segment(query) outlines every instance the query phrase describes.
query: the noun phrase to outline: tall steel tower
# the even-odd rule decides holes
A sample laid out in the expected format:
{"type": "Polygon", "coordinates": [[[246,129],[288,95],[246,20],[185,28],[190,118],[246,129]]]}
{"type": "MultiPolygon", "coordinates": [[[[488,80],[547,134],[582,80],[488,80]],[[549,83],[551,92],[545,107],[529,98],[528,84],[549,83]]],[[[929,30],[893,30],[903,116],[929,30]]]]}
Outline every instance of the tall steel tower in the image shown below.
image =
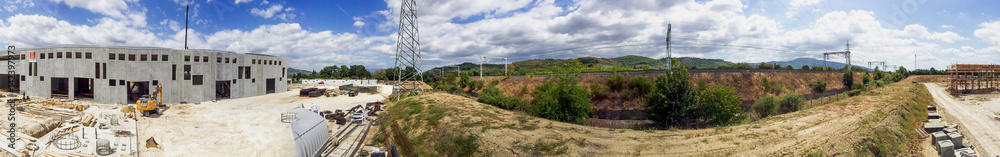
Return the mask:
{"type": "Polygon", "coordinates": [[[410,94],[414,92],[418,93],[423,91],[419,87],[418,81],[422,81],[423,77],[417,73],[422,72],[421,67],[421,56],[419,40],[419,33],[417,23],[417,15],[416,4],[414,0],[403,0],[401,4],[398,35],[396,47],[395,65],[397,72],[396,82],[394,84],[394,90],[397,101],[404,95],[410,94]],[[412,68],[412,71],[406,70],[412,68]]]}

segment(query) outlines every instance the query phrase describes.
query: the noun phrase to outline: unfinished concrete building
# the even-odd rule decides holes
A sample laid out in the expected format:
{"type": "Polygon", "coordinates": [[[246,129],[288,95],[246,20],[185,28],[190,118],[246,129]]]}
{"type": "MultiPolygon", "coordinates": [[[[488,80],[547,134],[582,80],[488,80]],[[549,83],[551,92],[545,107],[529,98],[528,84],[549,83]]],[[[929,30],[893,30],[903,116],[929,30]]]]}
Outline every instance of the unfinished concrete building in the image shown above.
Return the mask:
{"type": "Polygon", "coordinates": [[[8,78],[14,78],[13,87],[28,95],[48,98],[59,97],[74,99],[92,99],[96,102],[107,103],[133,103],[143,95],[151,94],[157,85],[162,85],[162,101],[166,103],[195,102],[234,98],[248,97],[286,91],[287,84],[285,79],[287,59],[269,55],[231,52],[214,50],[179,50],[155,47],[101,47],[82,45],[56,45],[39,48],[19,49],[14,51],[16,55],[11,60],[5,55],[0,58],[14,62],[15,75],[5,74],[0,78],[2,88],[8,88],[8,78]]]}
{"type": "Polygon", "coordinates": [[[950,90],[957,91],[964,93],[968,93],[979,90],[997,90],[1000,85],[1000,65],[965,64],[954,64],[956,65],[951,65],[947,72],[950,90]]]}

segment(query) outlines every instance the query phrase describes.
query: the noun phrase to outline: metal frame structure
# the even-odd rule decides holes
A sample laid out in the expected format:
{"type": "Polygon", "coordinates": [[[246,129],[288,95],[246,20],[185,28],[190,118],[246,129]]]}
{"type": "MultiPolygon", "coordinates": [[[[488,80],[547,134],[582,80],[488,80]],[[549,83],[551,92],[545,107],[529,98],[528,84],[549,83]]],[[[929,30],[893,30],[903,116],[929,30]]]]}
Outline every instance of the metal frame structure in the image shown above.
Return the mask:
{"type": "Polygon", "coordinates": [[[884,69],[886,69],[886,66],[885,61],[869,61],[868,64],[868,68],[873,69],[875,68],[872,68],[872,65],[876,65],[877,68],[880,64],[884,72],[884,69]]]}
{"type": "Polygon", "coordinates": [[[451,67],[455,67],[457,71],[457,75],[455,76],[460,76],[461,74],[461,69],[459,65],[454,65],[456,66],[445,66],[441,67],[441,69],[439,70],[441,73],[442,78],[444,75],[444,71],[446,71],[446,69],[444,68],[451,67]]]}
{"type": "Polygon", "coordinates": [[[846,59],[848,66],[847,70],[852,71],[852,65],[850,59],[851,54],[850,49],[850,43],[848,43],[846,44],[847,48],[846,47],[845,51],[839,52],[830,52],[824,53],[824,67],[829,68],[827,65],[827,60],[828,60],[830,55],[844,55],[846,59]]]}
{"type": "Polygon", "coordinates": [[[507,76],[507,69],[508,61],[506,57],[497,57],[487,56],[481,55],[480,58],[481,59],[480,66],[480,70],[479,75],[480,73],[480,77],[482,80],[484,71],[483,69],[483,65],[486,64],[486,60],[487,58],[496,59],[503,59],[504,69],[504,75],[507,76]]]}
{"type": "Polygon", "coordinates": [[[1000,65],[995,65],[991,64],[987,65],[981,64],[954,64],[956,65],[951,65],[947,72],[949,83],[949,88],[952,90],[968,90],[991,89],[995,90],[1000,89],[1000,65]]]}
{"type": "Polygon", "coordinates": [[[417,19],[417,12],[415,0],[403,0],[401,4],[398,35],[397,38],[395,62],[395,66],[398,70],[396,80],[394,84],[394,89],[397,93],[395,99],[399,100],[402,94],[414,92],[423,92],[416,81],[423,81],[422,75],[417,75],[422,71],[421,68],[422,63],[421,60],[420,43],[417,19]],[[416,69],[411,73],[405,73],[408,66],[416,69]],[[420,76],[419,80],[416,78],[420,76]]]}

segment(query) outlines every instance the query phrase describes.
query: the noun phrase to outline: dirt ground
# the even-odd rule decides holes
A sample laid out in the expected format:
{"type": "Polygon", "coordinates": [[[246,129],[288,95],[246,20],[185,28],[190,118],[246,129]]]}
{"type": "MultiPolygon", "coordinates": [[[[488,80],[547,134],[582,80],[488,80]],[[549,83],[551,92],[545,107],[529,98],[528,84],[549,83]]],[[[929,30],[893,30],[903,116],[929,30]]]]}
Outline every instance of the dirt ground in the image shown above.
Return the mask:
{"type": "MultiPolygon", "coordinates": [[[[143,117],[138,120],[139,138],[142,142],[152,137],[160,144],[161,148],[140,148],[140,156],[293,156],[297,156],[292,132],[289,124],[280,122],[281,114],[304,105],[308,109],[312,103],[320,104],[320,110],[346,109],[364,103],[384,100],[392,90],[390,86],[382,86],[379,94],[360,93],[357,97],[349,97],[345,95],[334,97],[319,97],[315,98],[299,97],[297,89],[285,92],[245,98],[223,100],[215,102],[200,102],[200,104],[170,104],[164,115],[157,117],[143,117]]],[[[319,87],[335,88],[336,84],[319,87]]]]}
{"type": "Polygon", "coordinates": [[[1000,112],[1000,94],[980,94],[963,96],[957,99],[948,94],[945,90],[947,86],[942,83],[924,83],[933,96],[935,101],[939,106],[938,112],[944,113],[944,120],[950,123],[958,123],[963,135],[967,139],[973,143],[977,152],[981,153],[982,156],[993,156],[1000,155],[1000,146],[996,145],[1000,140],[1000,121],[991,118],[992,114],[1000,112]]]}
{"type": "MultiPolygon", "coordinates": [[[[603,128],[566,123],[539,118],[486,105],[464,97],[440,93],[412,98],[435,106],[443,107],[447,116],[437,121],[443,124],[436,124],[420,120],[434,115],[414,114],[397,122],[411,127],[407,133],[411,141],[423,141],[420,147],[433,150],[429,145],[443,140],[431,135],[446,134],[473,134],[480,138],[478,153],[496,156],[520,156],[525,155],[546,156],[557,155],[580,156],[783,156],[805,156],[818,153],[830,156],[853,156],[864,141],[871,139],[862,135],[872,134],[873,128],[890,127],[900,130],[905,129],[895,125],[899,120],[899,103],[894,101],[906,96],[913,96],[908,91],[916,86],[905,80],[869,92],[861,96],[852,97],[832,104],[767,118],[746,124],[694,130],[639,130],[603,128]]],[[[911,152],[899,152],[914,155],[927,154],[919,148],[908,148],[911,152]]]]}

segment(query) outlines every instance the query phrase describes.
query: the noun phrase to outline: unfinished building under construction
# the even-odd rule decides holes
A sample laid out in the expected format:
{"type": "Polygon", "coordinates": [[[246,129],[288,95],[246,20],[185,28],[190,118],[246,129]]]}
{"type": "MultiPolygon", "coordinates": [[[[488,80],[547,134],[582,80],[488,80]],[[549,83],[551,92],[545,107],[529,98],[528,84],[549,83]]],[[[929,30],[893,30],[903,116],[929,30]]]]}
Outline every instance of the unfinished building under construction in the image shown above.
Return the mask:
{"type": "Polygon", "coordinates": [[[179,50],[155,47],[101,47],[82,45],[54,45],[40,48],[16,49],[14,58],[0,57],[13,62],[15,74],[3,74],[0,78],[2,88],[9,88],[8,81],[14,81],[13,87],[22,93],[32,96],[51,98],[88,99],[102,103],[133,103],[144,95],[150,94],[158,86],[162,86],[162,101],[166,103],[195,102],[223,99],[247,97],[286,91],[287,84],[285,79],[287,59],[269,55],[231,52],[215,50],[179,50]]]}
{"type": "Polygon", "coordinates": [[[969,93],[986,90],[991,92],[997,90],[1000,85],[1000,65],[965,64],[957,64],[949,66],[951,67],[947,70],[949,89],[954,92],[969,93]]]}

